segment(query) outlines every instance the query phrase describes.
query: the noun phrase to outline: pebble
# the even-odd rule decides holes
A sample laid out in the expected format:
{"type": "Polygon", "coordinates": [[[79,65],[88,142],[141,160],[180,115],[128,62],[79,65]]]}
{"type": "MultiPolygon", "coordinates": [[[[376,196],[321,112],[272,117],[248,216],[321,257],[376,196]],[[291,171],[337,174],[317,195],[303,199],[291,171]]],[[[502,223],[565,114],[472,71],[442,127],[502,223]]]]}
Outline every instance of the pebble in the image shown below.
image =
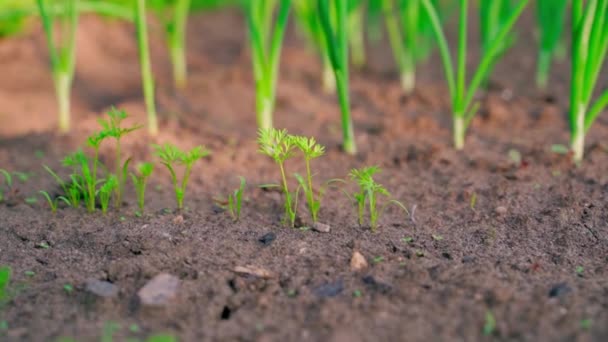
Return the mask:
{"type": "Polygon", "coordinates": [[[270,232],[260,237],[258,240],[262,245],[266,246],[271,244],[276,238],[276,234],[272,232],[270,232]]]}
{"type": "Polygon", "coordinates": [[[504,206],[499,206],[495,208],[495,213],[499,215],[505,215],[507,212],[507,208],[504,206]]]}
{"type": "Polygon", "coordinates": [[[116,297],[119,291],[119,287],[109,282],[96,279],[87,279],[85,287],[87,291],[97,296],[104,298],[112,298],[116,297]]]}
{"type": "Polygon", "coordinates": [[[373,276],[369,275],[362,278],[363,283],[370,287],[371,289],[379,292],[383,294],[386,294],[392,290],[392,286],[383,282],[376,280],[373,276]]]}
{"type": "Polygon", "coordinates": [[[237,274],[253,276],[260,278],[267,279],[272,278],[274,277],[273,273],[265,269],[253,266],[237,266],[232,270],[237,274]]]}
{"type": "Polygon", "coordinates": [[[342,280],[340,280],[333,282],[324,284],[313,290],[314,294],[320,297],[334,297],[341,293],[344,289],[344,285],[342,280]]]}
{"type": "Polygon", "coordinates": [[[184,219],[183,215],[179,215],[177,216],[173,219],[173,223],[177,225],[179,225],[183,223],[184,223],[184,219]]]}
{"type": "Polygon", "coordinates": [[[560,283],[553,285],[548,294],[548,296],[552,298],[555,297],[560,297],[572,291],[572,289],[568,284],[564,282],[565,283],[560,283]]]}
{"type": "Polygon", "coordinates": [[[360,252],[356,251],[354,251],[350,261],[350,266],[352,271],[359,271],[364,269],[368,267],[368,264],[365,258],[360,252]]]}
{"type": "Polygon", "coordinates": [[[138,292],[138,296],[141,303],[148,306],[162,306],[167,305],[170,301],[176,297],[180,282],[179,278],[166,273],[161,273],[153,278],[142,288],[138,292]]]}
{"type": "Polygon", "coordinates": [[[313,230],[322,233],[329,233],[331,229],[330,225],[318,222],[316,222],[313,226],[313,230]]]}

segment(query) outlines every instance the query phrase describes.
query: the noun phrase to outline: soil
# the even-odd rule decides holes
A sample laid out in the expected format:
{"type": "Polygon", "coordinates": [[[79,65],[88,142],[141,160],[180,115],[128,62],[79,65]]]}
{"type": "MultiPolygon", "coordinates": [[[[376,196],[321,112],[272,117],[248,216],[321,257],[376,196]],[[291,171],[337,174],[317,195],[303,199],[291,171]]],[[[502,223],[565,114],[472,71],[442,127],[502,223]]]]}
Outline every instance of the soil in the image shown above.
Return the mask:
{"type": "MultiPolygon", "coordinates": [[[[437,56],[420,68],[418,88],[413,96],[402,96],[386,42],[371,48],[369,66],[353,73],[352,103],[359,154],[353,158],[340,152],[339,114],[335,99],[319,91],[319,64],[292,31],[286,43],[278,95],[276,126],[317,138],[329,151],[313,163],[318,182],[344,176],[351,168],[378,164],[384,171],[377,179],[411,210],[409,216],[394,208],[387,210],[376,233],[358,225],[352,204],[338,191],[329,191],[323,202],[320,219],[332,227],[329,233],[287,228],[281,224],[281,195],[257,186],[279,180],[275,164],[257,152],[253,86],[242,18],[231,11],[194,15],[189,26],[190,83],[187,91],[177,94],[171,87],[170,68],[158,27],[153,30],[152,50],[163,133],[151,140],[142,130],[127,138],[125,152],[136,161],[154,160],[149,143],[173,142],[185,148],[204,143],[214,154],[195,166],[183,213],[163,209],[175,207],[167,173],[159,164],[148,190],[146,215],[135,217],[134,195],[130,189],[124,206],[105,215],[63,208],[53,216],[41,198],[31,204],[39,189],[54,191],[58,188],[42,168],[43,163],[61,171],[60,158],[84,144],[84,137],[97,128],[96,120],[113,104],[130,112],[134,122],[145,122],[132,26],[92,17],[84,17],[78,35],[78,62],[73,101],[73,133],[63,137],[55,134],[55,104],[43,37],[39,27],[0,43],[0,169],[32,173],[26,182],[18,181],[0,211],[0,264],[13,268],[12,299],[1,308],[0,319],[9,326],[0,331],[1,341],[52,341],[65,336],[81,341],[98,341],[109,321],[121,323],[114,340],[123,341],[166,331],[184,341],[375,341],[379,340],[444,341],[500,340],[509,341],[608,341],[608,148],[601,138],[608,136],[607,118],[600,118],[589,134],[585,162],[576,168],[567,156],[551,152],[552,144],[567,144],[567,61],[558,62],[548,92],[535,91],[532,79],[535,57],[531,12],[522,20],[518,44],[497,67],[488,91],[480,96],[482,109],[468,134],[465,152],[452,150],[447,92],[437,56]],[[182,280],[176,298],[158,309],[142,306],[136,292],[159,273],[171,273],[182,280]],[[216,206],[213,198],[230,193],[238,184],[239,174],[248,180],[242,219],[236,223],[216,206]],[[120,288],[117,298],[98,298],[84,288],[88,279],[107,280],[120,288]],[[234,273],[236,266],[254,266],[272,273],[268,279],[234,273]],[[360,272],[350,271],[352,252],[359,251],[370,265],[360,272]],[[484,335],[488,312],[495,318],[495,328],[484,335]],[[522,161],[515,163],[509,151],[518,151],[522,161]],[[268,233],[275,233],[274,241],[259,242],[268,233]]],[[[112,145],[105,144],[102,157],[111,165],[112,145]]],[[[301,219],[308,224],[306,210],[301,207],[301,219]]],[[[302,171],[297,162],[288,172],[302,171]]]]}

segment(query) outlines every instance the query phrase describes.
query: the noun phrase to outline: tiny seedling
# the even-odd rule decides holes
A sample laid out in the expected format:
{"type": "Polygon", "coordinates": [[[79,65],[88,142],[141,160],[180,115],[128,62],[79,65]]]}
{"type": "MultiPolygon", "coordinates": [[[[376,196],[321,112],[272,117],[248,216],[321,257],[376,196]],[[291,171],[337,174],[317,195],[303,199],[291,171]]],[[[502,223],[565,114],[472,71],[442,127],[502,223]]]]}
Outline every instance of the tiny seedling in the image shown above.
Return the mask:
{"type": "Polygon", "coordinates": [[[586,330],[590,330],[593,324],[593,321],[590,319],[584,319],[580,321],[580,325],[581,329],[586,330]]]}
{"type": "Polygon", "coordinates": [[[65,181],[55,172],[49,167],[43,164],[43,168],[52,176],[62,189],[65,197],[69,200],[71,206],[75,208],[79,207],[82,197],[82,183],[79,178],[76,174],[70,175],[70,182],[65,181]]]}
{"type": "Polygon", "coordinates": [[[445,238],[443,236],[436,234],[432,234],[432,238],[436,241],[441,241],[445,238]]]}
{"type": "Polygon", "coordinates": [[[575,270],[576,274],[580,277],[582,277],[584,273],[584,267],[579,265],[580,266],[577,266],[575,270]]]}
{"type": "Polygon", "coordinates": [[[24,273],[27,277],[31,277],[30,278],[35,276],[37,274],[33,271],[27,270],[29,271],[25,271],[24,273]]]}
{"type": "Polygon", "coordinates": [[[21,183],[26,183],[34,174],[32,173],[15,171],[13,174],[21,183]]]}
{"type": "Polygon", "coordinates": [[[251,43],[253,67],[256,90],[256,108],[258,127],[262,129],[268,129],[273,127],[273,115],[275,103],[277,81],[283,40],[286,29],[291,2],[291,0],[279,0],[277,18],[273,25],[274,14],[277,4],[277,0],[257,0],[247,2],[247,16],[249,28],[249,38],[251,43]]]}
{"type": "Polygon", "coordinates": [[[354,133],[350,109],[349,82],[349,53],[348,49],[349,39],[348,14],[349,0],[317,0],[317,8],[324,37],[324,41],[327,46],[338,92],[341,114],[343,141],[343,150],[350,154],[356,154],[356,146],[354,138],[354,133]]]}
{"type": "MultiPolygon", "coordinates": [[[[95,209],[97,191],[97,187],[100,182],[97,177],[97,175],[99,164],[99,151],[100,145],[105,136],[98,134],[88,137],[88,145],[94,149],[94,155],[91,168],[89,157],[81,150],[67,156],[63,161],[63,165],[72,168],[75,176],[71,179],[81,180],[78,182],[72,184],[78,184],[77,188],[80,192],[85,203],[87,210],[92,213],[95,209]]],[[[68,199],[71,199],[76,196],[75,192],[76,188],[68,189],[69,193],[68,199]]]]}
{"type": "Polygon", "coordinates": [[[69,294],[73,293],[74,289],[73,285],[69,284],[65,284],[63,287],[63,290],[68,294],[69,294]]]}
{"type": "Polygon", "coordinates": [[[353,296],[354,298],[358,298],[362,297],[362,293],[361,290],[354,290],[353,292],[353,296]]]}
{"type": "Polygon", "coordinates": [[[4,183],[6,186],[6,190],[1,187],[0,188],[0,202],[4,201],[5,197],[5,193],[9,192],[13,184],[12,178],[11,174],[7,171],[3,169],[0,169],[0,173],[4,176],[4,183]]]}
{"type": "Polygon", "coordinates": [[[143,215],[144,210],[145,198],[145,194],[147,182],[152,173],[154,169],[154,165],[151,163],[142,163],[137,165],[137,173],[131,173],[132,181],[135,187],[137,197],[137,201],[140,215],[143,215]]]}
{"type": "Polygon", "coordinates": [[[48,47],[59,112],[59,131],[63,133],[70,131],[70,98],[72,83],[74,78],[76,57],[76,33],[78,25],[79,9],[79,0],[65,0],[66,6],[66,11],[64,16],[60,18],[62,22],[60,26],[63,30],[57,36],[55,33],[55,19],[53,11],[48,10],[49,2],[42,0],[37,0],[37,4],[45,33],[48,47]],[[61,41],[55,41],[56,36],[61,37],[61,41]]]}
{"type": "Polygon", "coordinates": [[[454,146],[459,150],[463,149],[465,140],[466,130],[478,110],[479,104],[473,102],[475,94],[489,75],[493,66],[500,56],[500,52],[509,36],[515,23],[530,0],[520,0],[510,13],[509,17],[501,21],[500,29],[494,34],[491,43],[487,43],[479,64],[467,88],[467,44],[468,4],[469,0],[459,0],[460,10],[457,53],[457,68],[455,72],[453,59],[449,49],[447,38],[441,25],[437,9],[430,0],[420,0],[430,18],[434,33],[438,43],[451,98],[454,146]]]}
{"type": "Polygon", "coordinates": [[[100,188],[99,187],[98,193],[99,201],[101,208],[102,214],[106,215],[109,205],[110,199],[113,193],[119,185],[117,179],[114,175],[110,175],[110,176],[100,188]]]}
{"type": "Polygon", "coordinates": [[[63,202],[69,206],[71,206],[70,202],[66,197],[62,196],[58,196],[54,198],[51,197],[48,192],[44,191],[39,191],[40,194],[46,199],[48,203],[52,213],[55,214],[57,211],[59,202],[63,202]]]}
{"type": "Polygon", "coordinates": [[[298,174],[294,174],[297,180],[304,192],[307,202],[313,224],[317,222],[318,218],[318,214],[321,206],[321,198],[323,194],[322,190],[316,197],[312,182],[313,176],[311,169],[311,160],[322,156],[325,152],[325,147],[317,143],[314,138],[309,138],[301,136],[294,136],[292,139],[296,147],[303,153],[306,167],[306,180],[298,174]]]}
{"type": "Polygon", "coordinates": [[[294,156],[296,147],[293,138],[288,134],[286,130],[280,130],[272,128],[270,129],[260,129],[258,136],[258,143],[260,147],[260,153],[267,155],[274,160],[279,167],[282,181],[280,187],[285,197],[285,220],[289,220],[290,226],[294,227],[297,214],[297,208],[298,190],[294,193],[290,192],[287,180],[285,168],[285,162],[294,156]]]}
{"type": "Polygon", "coordinates": [[[127,159],[123,164],[121,154],[121,140],[125,135],[141,128],[141,126],[137,125],[126,128],[121,127],[123,121],[128,118],[127,112],[113,108],[107,113],[109,119],[107,120],[100,119],[99,122],[102,127],[102,134],[110,138],[114,138],[116,143],[115,152],[115,174],[117,185],[115,189],[115,206],[118,210],[121,207],[128,170],[128,167],[131,159],[127,159]]]}
{"type": "Polygon", "coordinates": [[[414,241],[413,237],[405,237],[401,239],[404,243],[412,243],[414,241]]]}
{"type": "Polygon", "coordinates": [[[469,205],[471,210],[475,210],[475,209],[477,202],[477,193],[473,192],[470,199],[470,203],[469,205]]]}
{"type": "Polygon", "coordinates": [[[24,199],[25,203],[32,205],[37,203],[38,201],[38,199],[36,197],[32,196],[31,197],[27,197],[24,199]]]}
{"type": "Polygon", "coordinates": [[[375,257],[374,257],[372,261],[374,262],[372,263],[378,264],[376,263],[380,263],[384,261],[384,257],[382,256],[377,256],[375,257]]]}
{"type": "Polygon", "coordinates": [[[11,268],[8,266],[1,266],[0,269],[0,305],[9,299],[10,295],[8,290],[12,272],[11,268]]]}
{"type": "Polygon", "coordinates": [[[147,342],[177,342],[177,338],[173,337],[175,336],[164,334],[160,334],[149,337],[146,341],[147,342]]]}
{"type": "Polygon", "coordinates": [[[239,188],[235,189],[232,194],[228,194],[228,199],[219,205],[220,205],[226,208],[235,222],[240,219],[242,206],[243,196],[246,184],[246,181],[244,177],[240,177],[240,183],[239,188]]]}
{"type": "Polygon", "coordinates": [[[608,105],[608,89],[603,90],[593,104],[592,99],[595,92],[595,87],[608,52],[608,0],[592,0],[588,1],[574,0],[572,6],[572,30],[573,42],[572,47],[571,90],[569,115],[571,139],[571,148],[574,153],[574,161],[578,163],[582,161],[584,153],[585,137],[594,122],[600,114],[608,105]]]}
{"type": "Polygon", "coordinates": [[[397,206],[402,209],[405,213],[409,215],[407,208],[400,202],[390,198],[390,194],[384,187],[373,179],[373,176],[380,171],[379,167],[374,166],[358,169],[353,169],[349,174],[350,179],[358,185],[359,190],[349,197],[354,200],[357,209],[358,223],[363,226],[366,206],[368,208],[369,214],[369,223],[372,231],[376,231],[378,224],[378,220],[384,212],[388,205],[392,204],[397,206]],[[383,196],[390,199],[380,207],[379,205],[379,196],[383,196]]]}
{"type": "Polygon", "coordinates": [[[50,245],[46,242],[43,241],[43,242],[38,243],[36,246],[36,248],[45,249],[49,249],[50,247],[50,245]]]}
{"type": "Polygon", "coordinates": [[[490,336],[494,334],[496,327],[496,321],[494,316],[492,312],[488,310],[486,313],[485,318],[485,322],[483,328],[483,334],[486,336],[490,336]]]}
{"type": "Polygon", "coordinates": [[[200,159],[204,158],[210,154],[209,150],[202,146],[195,147],[187,152],[182,151],[174,145],[166,144],[162,146],[158,145],[154,146],[157,156],[161,159],[161,163],[169,170],[176,198],[177,206],[179,210],[183,210],[183,204],[187,186],[193,165],[200,159]],[[184,172],[181,181],[179,183],[175,168],[178,165],[184,165],[184,172]]]}

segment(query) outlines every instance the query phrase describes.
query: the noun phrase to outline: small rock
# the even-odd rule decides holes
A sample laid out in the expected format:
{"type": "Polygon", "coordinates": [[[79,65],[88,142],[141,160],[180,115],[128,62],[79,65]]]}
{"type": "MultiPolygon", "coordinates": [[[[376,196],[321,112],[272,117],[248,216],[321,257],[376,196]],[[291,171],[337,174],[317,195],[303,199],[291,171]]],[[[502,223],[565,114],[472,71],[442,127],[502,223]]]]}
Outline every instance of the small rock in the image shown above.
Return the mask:
{"type": "Polygon", "coordinates": [[[548,294],[550,298],[556,297],[560,297],[572,291],[572,290],[568,285],[568,284],[564,282],[565,283],[559,283],[553,286],[550,290],[548,294]]]}
{"type": "Polygon", "coordinates": [[[316,222],[313,226],[313,230],[318,232],[325,233],[329,233],[331,229],[330,225],[318,222],[316,222]]]}
{"type": "Polygon", "coordinates": [[[109,282],[95,279],[87,279],[85,287],[87,291],[97,296],[104,298],[113,298],[117,296],[119,289],[117,286],[109,282]]]}
{"type": "Polygon", "coordinates": [[[271,244],[276,238],[276,234],[272,232],[270,232],[260,237],[258,240],[262,245],[266,246],[271,244]]]}
{"type": "Polygon", "coordinates": [[[359,271],[364,269],[368,267],[368,264],[365,258],[360,252],[356,251],[354,251],[350,261],[350,266],[352,271],[359,271]]]}
{"type": "Polygon", "coordinates": [[[233,270],[235,273],[243,275],[254,276],[260,278],[267,279],[272,278],[274,277],[273,273],[265,269],[253,266],[236,266],[233,270]]]}
{"type": "Polygon", "coordinates": [[[495,213],[499,215],[505,215],[507,212],[507,208],[503,206],[499,206],[495,208],[495,213]]]}
{"type": "Polygon", "coordinates": [[[476,260],[477,259],[473,256],[467,255],[462,258],[462,263],[470,263],[476,260]]]}
{"type": "Polygon", "coordinates": [[[173,223],[177,225],[182,224],[184,222],[184,218],[183,215],[179,215],[177,216],[173,219],[173,223]]]}
{"type": "Polygon", "coordinates": [[[138,297],[142,304],[150,306],[163,306],[176,297],[180,282],[179,278],[169,274],[161,273],[152,279],[142,288],[138,292],[138,297]]]}
{"type": "Polygon", "coordinates": [[[385,294],[391,291],[392,290],[392,286],[383,282],[376,280],[373,276],[369,275],[362,278],[363,283],[370,287],[371,289],[379,292],[385,294]]]}
{"type": "Polygon", "coordinates": [[[342,280],[340,280],[333,282],[324,284],[313,290],[314,294],[320,297],[334,297],[341,293],[344,289],[344,285],[342,280]]]}

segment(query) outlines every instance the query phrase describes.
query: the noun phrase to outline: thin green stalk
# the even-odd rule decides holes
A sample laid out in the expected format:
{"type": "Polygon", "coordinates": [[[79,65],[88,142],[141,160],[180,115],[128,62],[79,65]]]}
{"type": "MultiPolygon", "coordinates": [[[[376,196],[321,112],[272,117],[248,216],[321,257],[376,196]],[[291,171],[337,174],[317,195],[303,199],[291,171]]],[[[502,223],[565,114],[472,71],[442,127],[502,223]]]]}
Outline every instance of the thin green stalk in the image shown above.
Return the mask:
{"type": "Polygon", "coordinates": [[[256,90],[256,111],[258,127],[262,129],[273,128],[273,115],[276,97],[276,91],[282,46],[290,9],[291,0],[280,0],[276,22],[272,25],[275,6],[275,0],[257,0],[248,2],[247,13],[249,29],[249,36],[251,44],[253,66],[256,90]]]}
{"type": "Polygon", "coordinates": [[[135,18],[137,30],[138,45],[142,78],[143,90],[148,119],[148,130],[150,135],[157,136],[159,131],[155,99],[155,88],[154,81],[150,59],[147,25],[146,10],[146,0],[137,0],[135,8],[135,18]]]}
{"type": "Polygon", "coordinates": [[[78,24],[79,9],[77,0],[67,0],[61,33],[62,41],[56,42],[54,30],[54,19],[53,12],[49,10],[43,0],[37,0],[38,7],[46,37],[51,63],[54,84],[58,105],[58,122],[60,133],[67,133],[70,129],[71,114],[70,103],[71,89],[75,71],[76,55],[76,36],[78,24]]]}
{"type": "Polygon", "coordinates": [[[497,61],[500,56],[499,52],[517,20],[530,0],[520,0],[495,36],[491,43],[489,43],[483,54],[480,62],[468,85],[466,73],[467,59],[467,14],[468,0],[460,0],[459,34],[457,51],[457,69],[454,73],[454,66],[445,34],[441,26],[437,10],[430,0],[420,0],[428,15],[438,42],[452,103],[454,144],[456,149],[463,149],[466,131],[478,108],[478,104],[473,103],[474,96],[490,72],[492,67],[497,61]]]}
{"type": "Polygon", "coordinates": [[[367,58],[365,48],[364,19],[365,7],[363,6],[363,2],[360,1],[357,5],[353,5],[349,13],[348,22],[350,34],[350,44],[352,52],[352,63],[354,67],[359,68],[364,66],[367,58]]]}
{"type": "Polygon", "coordinates": [[[356,154],[356,149],[352,121],[350,113],[349,86],[349,80],[348,27],[347,23],[348,15],[348,0],[339,0],[331,1],[334,7],[336,16],[335,25],[332,24],[330,0],[318,0],[317,4],[325,38],[336,82],[341,111],[341,115],[343,139],[343,147],[346,152],[350,154],[356,154]]]}
{"type": "Polygon", "coordinates": [[[177,0],[174,10],[173,17],[172,28],[169,33],[170,56],[172,61],[174,82],[177,89],[184,89],[187,84],[187,69],[186,46],[186,36],[188,17],[191,1],[192,0],[177,0]]]}
{"type": "Polygon", "coordinates": [[[538,87],[542,89],[546,88],[549,78],[549,74],[553,58],[558,54],[558,50],[561,40],[563,30],[565,15],[568,8],[568,0],[536,0],[536,11],[539,33],[539,48],[537,66],[536,82],[538,87]]]}
{"type": "Polygon", "coordinates": [[[608,49],[608,0],[590,0],[585,3],[581,0],[574,0],[572,14],[573,29],[572,62],[571,79],[572,79],[569,117],[571,136],[571,148],[574,153],[574,162],[582,161],[584,154],[585,135],[597,117],[608,104],[608,90],[601,94],[599,98],[592,104],[592,98],[599,74],[606,57],[608,49]]]}

